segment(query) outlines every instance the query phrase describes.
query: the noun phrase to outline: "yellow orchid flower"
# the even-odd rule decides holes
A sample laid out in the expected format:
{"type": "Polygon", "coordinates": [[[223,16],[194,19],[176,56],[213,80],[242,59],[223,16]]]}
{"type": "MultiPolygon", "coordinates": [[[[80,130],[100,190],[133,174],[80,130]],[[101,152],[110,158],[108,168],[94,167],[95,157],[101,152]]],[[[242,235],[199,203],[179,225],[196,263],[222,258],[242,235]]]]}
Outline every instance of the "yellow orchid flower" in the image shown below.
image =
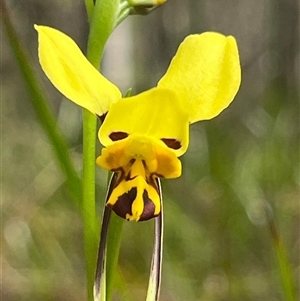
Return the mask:
{"type": "Polygon", "coordinates": [[[99,140],[104,147],[101,154],[95,162],[103,168],[114,172],[109,191],[107,203],[118,215],[126,219],[140,221],[147,220],[160,214],[160,197],[159,178],[175,178],[181,176],[181,163],[178,157],[184,154],[188,148],[189,138],[189,125],[194,122],[214,118],[230,104],[237,92],[241,81],[241,75],[238,51],[235,39],[231,36],[227,37],[221,34],[213,32],[207,32],[188,36],[181,44],[166,73],[154,88],[131,97],[123,98],[119,89],[96,70],[85,57],[72,39],[58,30],[48,27],[35,25],[39,35],[39,57],[42,68],[52,83],[62,94],[75,103],[100,117],[103,122],[99,131],[99,140]]]}

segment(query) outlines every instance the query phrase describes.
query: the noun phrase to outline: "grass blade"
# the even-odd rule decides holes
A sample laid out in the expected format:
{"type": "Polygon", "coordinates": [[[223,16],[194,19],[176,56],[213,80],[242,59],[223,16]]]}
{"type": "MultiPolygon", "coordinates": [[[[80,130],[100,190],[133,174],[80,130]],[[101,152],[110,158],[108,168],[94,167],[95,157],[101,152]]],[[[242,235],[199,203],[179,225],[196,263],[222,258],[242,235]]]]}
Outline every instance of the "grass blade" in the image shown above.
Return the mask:
{"type": "Polygon", "coordinates": [[[274,219],[270,216],[269,225],[270,231],[276,254],[278,264],[279,268],[279,272],[281,277],[283,290],[285,296],[285,300],[288,301],[296,301],[295,290],[293,283],[291,270],[290,266],[284,246],[279,234],[279,233],[276,227],[274,219]]]}
{"type": "Polygon", "coordinates": [[[32,66],[30,59],[14,28],[4,1],[1,1],[1,16],[8,39],[25,82],[28,93],[30,96],[29,98],[37,116],[39,122],[46,133],[51,144],[60,167],[67,179],[67,185],[75,202],[79,205],[82,194],[82,188],[80,179],[72,162],[66,142],[63,135],[57,125],[56,120],[49,106],[48,107],[49,100],[44,90],[41,88],[42,86],[37,77],[32,66]]]}

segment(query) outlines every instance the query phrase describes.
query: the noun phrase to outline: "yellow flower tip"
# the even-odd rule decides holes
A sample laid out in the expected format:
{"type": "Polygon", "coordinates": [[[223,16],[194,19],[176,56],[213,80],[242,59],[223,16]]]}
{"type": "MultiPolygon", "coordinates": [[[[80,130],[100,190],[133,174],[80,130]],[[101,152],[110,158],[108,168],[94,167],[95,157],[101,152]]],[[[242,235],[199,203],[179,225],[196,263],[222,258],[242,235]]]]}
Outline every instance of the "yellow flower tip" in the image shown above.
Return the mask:
{"type": "Polygon", "coordinates": [[[40,34],[47,34],[47,32],[52,30],[54,31],[58,31],[55,29],[47,26],[34,24],[34,29],[40,34]]]}
{"type": "Polygon", "coordinates": [[[128,220],[133,220],[140,221],[147,220],[156,216],[160,213],[160,202],[158,182],[158,177],[171,178],[179,177],[181,174],[181,164],[174,152],[170,149],[161,141],[157,141],[141,136],[130,136],[122,140],[118,141],[102,150],[102,154],[97,159],[97,164],[106,169],[115,172],[115,178],[109,190],[110,194],[106,203],[114,210],[116,214],[128,220]]]}
{"type": "Polygon", "coordinates": [[[163,4],[168,0],[129,0],[129,3],[133,6],[143,7],[141,6],[149,7],[153,7],[158,6],[163,4]]]}
{"type": "Polygon", "coordinates": [[[158,87],[173,90],[176,94],[189,113],[189,119],[190,123],[202,120],[210,119],[216,116],[227,107],[231,103],[239,88],[241,80],[241,72],[237,45],[235,39],[231,36],[227,37],[219,33],[213,32],[206,32],[202,34],[189,35],[181,44],[166,73],[158,83],[158,87]]]}
{"type": "Polygon", "coordinates": [[[104,115],[108,110],[111,104],[121,99],[121,94],[118,88],[101,75],[95,67],[90,63],[76,44],[70,37],[56,29],[50,27],[38,25],[34,25],[39,37],[39,61],[44,72],[52,83],[64,96],[80,106],[99,116],[104,115]]]}

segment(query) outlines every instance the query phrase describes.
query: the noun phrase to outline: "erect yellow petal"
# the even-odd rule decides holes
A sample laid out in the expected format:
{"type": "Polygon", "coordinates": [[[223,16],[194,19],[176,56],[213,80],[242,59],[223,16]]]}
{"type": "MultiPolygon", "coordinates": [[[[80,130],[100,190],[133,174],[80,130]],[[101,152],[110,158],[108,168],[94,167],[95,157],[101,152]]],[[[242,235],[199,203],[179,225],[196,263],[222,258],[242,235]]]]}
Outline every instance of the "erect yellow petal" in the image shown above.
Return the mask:
{"type": "Polygon", "coordinates": [[[180,103],[175,93],[165,89],[154,88],[136,96],[125,98],[112,105],[99,131],[99,138],[101,143],[106,147],[115,141],[123,139],[131,135],[137,135],[147,137],[153,139],[162,141],[174,151],[177,156],[181,155],[186,151],[188,144],[188,136],[189,126],[187,113],[180,103]]]}
{"type": "Polygon", "coordinates": [[[230,104],[237,92],[241,81],[241,74],[238,51],[235,39],[231,36],[226,37],[222,34],[211,32],[207,32],[199,35],[190,35],[181,44],[166,73],[158,83],[158,87],[170,89],[176,92],[181,101],[187,109],[189,113],[189,121],[192,123],[201,120],[210,119],[216,116],[230,104]]]}
{"type": "Polygon", "coordinates": [[[41,66],[47,76],[56,88],[65,96],[80,106],[87,109],[91,112],[100,116],[106,113],[111,103],[118,101],[122,97],[118,88],[104,77],[90,64],[74,41],[69,37],[63,33],[55,29],[48,27],[35,25],[35,29],[39,32],[39,58],[41,66]]]}

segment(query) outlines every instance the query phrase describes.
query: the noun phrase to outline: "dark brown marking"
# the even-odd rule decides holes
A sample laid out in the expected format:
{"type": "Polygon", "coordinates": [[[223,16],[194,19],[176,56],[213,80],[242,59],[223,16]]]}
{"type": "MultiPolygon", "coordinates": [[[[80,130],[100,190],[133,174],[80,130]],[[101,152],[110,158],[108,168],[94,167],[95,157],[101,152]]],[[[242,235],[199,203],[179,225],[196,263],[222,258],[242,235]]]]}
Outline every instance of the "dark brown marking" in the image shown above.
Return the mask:
{"type": "Polygon", "coordinates": [[[108,201],[111,194],[113,190],[119,183],[121,173],[115,172],[114,172],[110,180],[110,181],[106,197],[106,202],[108,201]]]}
{"type": "Polygon", "coordinates": [[[161,139],[168,147],[176,150],[181,148],[181,144],[180,141],[177,140],[173,138],[163,138],[161,139]]]}
{"type": "Polygon", "coordinates": [[[97,115],[101,122],[102,123],[103,123],[108,112],[105,113],[101,115],[102,116],[97,115]]]}
{"type": "Polygon", "coordinates": [[[153,189],[154,187],[156,191],[159,192],[159,189],[157,185],[157,175],[155,174],[151,174],[147,179],[147,183],[153,187],[153,189]]]}
{"type": "Polygon", "coordinates": [[[119,216],[125,219],[126,219],[126,214],[132,215],[131,207],[137,195],[137,187],[132,187],[128,192],[123,194],[124,195],[119,196],[115,204],[113,205],[108,204],[109,208],[110,206],[114,212],[119,216]]]}
{"type": "Polygon", "coordinates": [[[130,181],[136,178],[138,176],[131,177],[131,172],[129,172],[126,177],[125,179],[126,181],[130,181]]]}
{"type": "Polygon", "coordinates": [[[132,160],[131,158],[129,162],[130,166],[134,164],[133,163],[137,160],[134,158],[132,158],[132,160]]]}
{"type": "Polygon", "coordinates": [[[146,221],[156,216],[154,213],[155,211],[155,206],[151,199],[149,198],[147,190],[144,190],[143,195],[144,209],[142,214],[140,217],[139,221],[146,221]]]}
{"type": "MultiPolygon", "coordinates": [[[[134,180],[132,179],[136,178],[136,176],[132,177],[131,176],[131,169],[129,169],[129,171],[126,176],[125,179],[127,181],[134,180]]],[[[137,159],[132,158],[129,162],[128,166],[131,167],[136,160],[137,159]]]]}
{"type": "Polygon", "coordinates": [[[107,199],[108,200],[113,189],[115,189],[125,177],[125,173],[123,169],[123,168],[119,167],[121,168],[113,169],[110,171],[114,172],[114,173],[111,179],[109,186],[108,194],[107,199]]]}
{"type": "Polygon", "coordinates": [[[128,137],[128,134],[124,132],[112,132],[109,136],[109,137],[112,141],[116,141],[124,139],[128,137]]]}

